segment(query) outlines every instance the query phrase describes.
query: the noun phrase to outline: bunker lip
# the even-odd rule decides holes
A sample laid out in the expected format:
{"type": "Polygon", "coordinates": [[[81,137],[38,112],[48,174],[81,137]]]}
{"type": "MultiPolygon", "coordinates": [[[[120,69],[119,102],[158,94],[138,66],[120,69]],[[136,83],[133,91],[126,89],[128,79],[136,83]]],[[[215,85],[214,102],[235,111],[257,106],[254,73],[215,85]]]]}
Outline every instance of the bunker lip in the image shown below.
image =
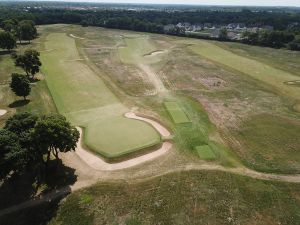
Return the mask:
{"type": "Polygon", "coordinates": [[[72,34],[70,34],[70,37],[83,40],[84,39],[86,38],[79,37],[72,34]]]}
{"type": "Polygon", "coordinates": [[[143,57],[156,56],[154,55],[162,54],[168,51],[166,50],[155,50],[157,51],[153,51],[143,55],[143,57]]]}
{"type": "Polygon", "coordinates": [[[7,110],[1,109],[0,110],[0,116],[2,116],[6,114],[7,112],[7,110]]]}
{"type": "Polygon", "coordinates": [[[149,118],[143,117],[137,115],[133,112],[129,112],[124,115],[127,118],[139,120],[144,121],[152,125],[161,135],[161,136],[166,137],[168,137],[172,134],[167,129],[158,122],[154,120],[149,118]]]}
{"type": "MultiPolygon", "coordinates": [[[[162,146],[158,149],[151,152],[131,159],[116,163],[109,163],[107,162],[99,156],[95,154],[87,149],[82,145],[82,139],[83,135],[82,128],[77,127],[80,133],[80,138],[77,144],[76,153],[84,162],[92,168],[96,170],[107,171],[111,171],[124,169],[136,166],[141,164],[152,160],[167,153],[172,147],[172,143],[167,141],[163,142],[162,146]]],[[[150,124],[164,137],[168,137],[171,135],[170,132],[159,123],[153,120],[146,118],[138,116],[134,112],[125,113],[125,117],[132,119],[141,120],[146,122],[150,124]]]]}
{"type": "MultiPolygon", "coordinates": [[[[82,140],[83,134],[82,128],[77,127],[80,133],[80,138],[77,144],[76,153],[84,162],[92,168],[96,170],[105,171],[111,171],[124,169],[136,166],[155,159],[167,153],[172,148],[172,143],[165,141],[160,148],[149,153],[121,162],[115,163],[109,163],[97,155],[93,153],[82,145],[82,140]]],[[[171,135],[169,131],[156,121],[138,116],[134,112],[125,113],[125,117],[133,119],[140,120],[144,121],[150,124],[164,137],[168,137],[171,135]]]]}

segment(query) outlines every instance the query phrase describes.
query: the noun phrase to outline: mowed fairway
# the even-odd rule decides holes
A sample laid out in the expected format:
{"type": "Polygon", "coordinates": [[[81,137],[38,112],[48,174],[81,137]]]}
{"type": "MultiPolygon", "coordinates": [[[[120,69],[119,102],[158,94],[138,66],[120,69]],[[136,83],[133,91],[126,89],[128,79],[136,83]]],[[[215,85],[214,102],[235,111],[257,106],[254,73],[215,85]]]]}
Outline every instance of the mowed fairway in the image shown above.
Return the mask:
{"type": "Polygon", "coordinates": [[[289,81],[293,81],[299,79],[299,77],[285,71],[277,69],[273,67],[255,60],[238,55],[219,47],[212,42],[204,41],[193,41],[193,45],[189,47],[193,52],[200,55],[213,61],[224,65],[238,71],[251,76],[256,79],[260,80],[274,87],[280,93],[297,100],[300,100],[300,92],[298,87],[290,85],[286,85],[285,82],[289,81]]]}
{"type": "Polygon", "coordinates": [[[43,52],[41,56],[43,67],[43,71],[46,76],[46,80],[54,100],[59,112],[67,117],[75,126],[81,126],[85,128],[85,136],[84,140],[85,144],[93,150],[107,157],[118,157],[145,148],[159,144],[161,140],[160,136],[156,130],[148,124],[140,121],[124,118],[123,114],[129,111],[107,87],[101,79],[85,64],[83,59],[81,59],[76,46],[75,40],[64,33],[52,33],[47,36],[45,43],[45,49],[48,50],[43,52]]]}
{"type": "Polygon", "coordinates": [[[177,102],[165,102],[164,104],[166,108],[174,123],[178,124],[182,123],[186,123],[190,122],[190,121],[186,114],[183,110],[178,104],[177,102]]]}

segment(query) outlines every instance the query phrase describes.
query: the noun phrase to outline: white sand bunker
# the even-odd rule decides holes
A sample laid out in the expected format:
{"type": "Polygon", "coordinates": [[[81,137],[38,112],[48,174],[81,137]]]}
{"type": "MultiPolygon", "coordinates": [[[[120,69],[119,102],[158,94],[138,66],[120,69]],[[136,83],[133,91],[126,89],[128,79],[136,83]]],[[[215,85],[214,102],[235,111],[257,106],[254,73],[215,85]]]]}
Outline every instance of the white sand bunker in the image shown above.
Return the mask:
{"type": "MultiPolygon", "coordinates": [[[[105,171],[112,171],[124,169],[136,166],[141,164],[155,159],[165,154],[170,151],[172,147],[172,143],[165,141],[160,148],[155,151],[149,153],[135,158],[131,159],[118,163],[108,163],[100,157],[93,153],[83,147],[82,142],[82,128],[77,127],[80,133],[80,137],[75,153],[88,165],[92,168],[96,170],[105,171]]],[[[125,114],[125,117],[144,121],[150,123],[154,128],[158,130],[160,134],[164,137],[170,137],[170,132],[159,123],[150,119],[144,118],[136,115],[132,112],[125,114]]]]}
{"type": "Polygon", "coordinates": [[[72,34],[69,35],[73,38],[80,39],[82,40],[86,38],[83,38],[76,36],[72,34]]]}
{"type": "Polygon", "coordinates": [[[0,116],[2,116],[6,114],[7,112],[7,110],[0,109],[0,116]]]}
{"type": "Polygon", "coordinates": [[[168,51],[166,50],[159,50],[155,51],[145,54],[144,57],[154,56],[165,53],[168,51]]]}

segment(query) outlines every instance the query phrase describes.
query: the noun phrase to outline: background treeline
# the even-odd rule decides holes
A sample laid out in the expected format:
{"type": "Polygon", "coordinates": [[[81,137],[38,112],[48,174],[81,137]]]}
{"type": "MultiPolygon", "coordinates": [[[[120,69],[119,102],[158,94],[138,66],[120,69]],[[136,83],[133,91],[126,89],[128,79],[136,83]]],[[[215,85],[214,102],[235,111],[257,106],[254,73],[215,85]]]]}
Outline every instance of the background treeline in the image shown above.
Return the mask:
{"type": "MultiPolygon", "coordinates": [[[[164,26],[168,24],[176,24],[180,22],[188,22],[192,24],[200,24],[209,23],[221,25],[226,25],[230,23],[243,23],[247,26],[261,26],[268,25],[274,27],[274,31],[261,31],[256,34],[245,32],[243,42],[249,44],[273,47],[287,47],[293,50],[300,50],[300,38],[296,35],[300,35],[300,11],[266,11],[262,10],[252,11],[248,9],[243,9],[234,11],[230,10],[212,10],[208,8],[200,8],[196,10],[170,10],[166,9],[154,10],[131,10],[119,8],[98,8],[84,7],[80,8],[78,4],[73,5],[69,3],[64,8],[62,4],[58,7],[26,7],[23,5],[15,3],[14,5],[7,4],[0,6],[0,23],[8,19],[14,18],[19,21],[24,20],[32,20],[38,25],[59,23],[76,24],[80,24],[84,26],[97,26],[109,28],[122,29],[147,32],[164,33],[183,36],[187,35],[179,30],[174,32],[165,32],[164,26]],[[294,24],[291,28],[290,24],[294,24]]],[[[199,36],[192,36],[199,38],[199,36]]]]}

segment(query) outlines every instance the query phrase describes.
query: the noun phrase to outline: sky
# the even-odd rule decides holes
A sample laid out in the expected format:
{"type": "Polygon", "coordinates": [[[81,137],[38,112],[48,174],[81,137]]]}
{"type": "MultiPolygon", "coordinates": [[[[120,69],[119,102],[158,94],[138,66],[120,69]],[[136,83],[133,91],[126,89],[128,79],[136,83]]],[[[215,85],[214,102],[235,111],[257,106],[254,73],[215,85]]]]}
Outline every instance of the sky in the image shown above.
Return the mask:
{"type": "Polygon", "coordinates": [[[156,3],[165,4],[188,4],[209,5],[233,5],[254,6],[295,6],[300,7],[300,0],[55,0],[58,1],[62,1],[83,2],[94,2],[125,3],[151,3],[158,4],[156,3]]]}

